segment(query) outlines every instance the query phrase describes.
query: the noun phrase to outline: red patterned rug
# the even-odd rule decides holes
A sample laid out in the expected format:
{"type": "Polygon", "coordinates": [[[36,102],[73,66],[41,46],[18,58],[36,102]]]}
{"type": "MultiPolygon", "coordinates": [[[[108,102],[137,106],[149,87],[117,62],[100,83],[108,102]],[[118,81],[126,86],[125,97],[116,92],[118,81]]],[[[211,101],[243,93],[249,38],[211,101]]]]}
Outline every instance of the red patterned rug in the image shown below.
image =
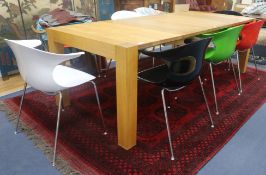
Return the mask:
{"type": "MultiPolygon", "coordinates": [[[[221,64],[214,67],[220,115],[216,116],[214,113],[214,107],[212,91],[208,68],[205,64],[203,74],[208,80],[204,82],[205,89],[209,100],[212,113],[215,124],[215,128],[211,128],[201,91],[198,81],[193,81],[191,85],[178,92],[168,94],[168,99],[170,99],[171,109],[169,109],[169,119],[172,136],[175,157],[175,161],[170,160],[169,148],[160,93],[160,89],[149,84],[139,81],[138,88],[138,115],[137,146],[128,151],[124,150],[117,145],[115,82],[114,70],[109,74],[107,78],[101,78],[96,81],[109,134],[105,136],[102,135],[103,130],[98,112],[94,91],[90,84],[86,84],[71,90],[70,94],[71,96],[72,106],[66,108],[62,114],[60,126],[58,153],[60,157],[68,162],[71,167],[77,170],[82,174],[174,174],[196,174],[230,139],[239,129],[266,100],[266,73],[260,72],[261,76],[261,80],[257,81],[254,69],[248,69],[246,74],[242,75],[243,85],[243,94],[238,97],[232,72],[224,71],[226,64],[221,64]],[[175,96],[179,98],[176,102],[174,99],[175,96]]],[[[35,133],[52,145],[54,137],[54,133],[56,121],[57,108],[54,104],[54,98],[39,92],[32,92],[26,95],[23,111],[22,120],[29,127],[34,128],[35,133]]],[[[3,101],[12,111],[17,111],[20,98],[16,97],[3,101]]]]}

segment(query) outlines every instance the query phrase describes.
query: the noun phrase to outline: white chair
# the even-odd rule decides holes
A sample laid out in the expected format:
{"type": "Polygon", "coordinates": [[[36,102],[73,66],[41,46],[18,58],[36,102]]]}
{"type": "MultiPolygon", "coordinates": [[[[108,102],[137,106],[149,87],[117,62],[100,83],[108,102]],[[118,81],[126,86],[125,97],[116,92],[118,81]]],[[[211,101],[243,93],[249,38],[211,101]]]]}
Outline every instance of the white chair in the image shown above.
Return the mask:
{"type": "Polygon", "coordinates": [[[158,15],[162,13],[164,13],[164,12],[157,10],[156,10],[152,8],[144,7],[140,7],[133,10],[142,16],[143,16],[158,15]]]}
{"type": "MultiPolygon", "coordinates": [[[[134,9],[134,11],[130,11],[124,10],[118,11],[112,14],[111,19],[112,20],[117,20],[133,18],[138,17],[144,16],[155,15],[160,14],[160,12],[153,9],[144,7],[142,7],[134,9]]],[[[112,60],[111,58],[109,62],[107,65],[106,70],[106,74],[107,74],[110,68],[110,67],[112,60]]],[[[155,59],[153,57],[152,62],[153,68],[155,64],[155,59]]],[[[155,50],[155,47],[152,47],[153,50],[155,50]]],[[[140,58],[140,52],[139,54],[139,60],[140,58]]],[[[161,44],[160,46],[160,51],[161,49],[161,44]]]]}
{"type": "MultiPolygon", "coordinates": [[[[143,16],[139,14],[138,13],[133,11],[121,10],[122,11],[118,11],[112,14],[111,19],[112,20],[118,20],[132,18],[143,16]]],[[[105,69],[98,70],[98,72],[101,72],[101,70],[105,70],[105,73],[104,77],[107,77],[108,72],[110,68],[111,64],[113,60],[114,59],[109,59],[109,61],[105,69]]]]}
{"type": "Polygon", "coordinates": [[[17,134],[18,130],[22,107],[27,85],[29,85],[34,88],[50,95],[59,95],[59,100],[57,118],[56,130],[54,143],[53,162],[53,167],[55,164],[57,143],[58,133],[59,128],[60,116],[62,105],[62,91],[66,89],[80,85],[87,82],[91,82],[94,87],[95,92],[100,114],[104,129],[104,134],[107,134],[104,122],[101,108],[98,95],[97,88],[94,82],[92,80],[96,78],[91,75],[75,69],[61,65],[59,64],[65,61],[76,58],[85,53],[83,52],[74,53],[68,54],[56,54],[47,52],[33,48],[41,45],[41,41],[37,40],[10,40],[4,39],[11,48],[16,58],[19,71],[22,77],[25,82],[23,94],[21,98],[20,105],[15,134],[17,134]]]}
{"type": "Polygon", "coordinates": [[[137,17],[144,16],[142,15],[141,15],[138,13],[134,11],[120,10],[122,11],[118,11],[112,14],[111,16],[111,20],[116,20],[125,19],[137,17]]]}

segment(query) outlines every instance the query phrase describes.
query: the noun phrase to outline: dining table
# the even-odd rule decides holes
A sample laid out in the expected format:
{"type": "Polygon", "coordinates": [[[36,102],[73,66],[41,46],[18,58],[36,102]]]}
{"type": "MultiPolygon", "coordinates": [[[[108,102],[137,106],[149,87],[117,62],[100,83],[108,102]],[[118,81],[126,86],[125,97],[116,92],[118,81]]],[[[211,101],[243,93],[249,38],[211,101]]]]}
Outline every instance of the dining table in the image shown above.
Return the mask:
{"type": "MultiPolygon", "coordinates": [[[[188,11],[189,12],[167,13],[163,13],[159,15],[138,17],[113,21],[111,20],[57,27],[52,27],[47,29],[49,51],[55,53],[63,53],[64,44],[66,45],[108,58],[113,58],[116,62],[116,94],[117,116],[117,131],[118,145],[127,150],[135,146],[137,142],[137,100],[138,96],[137,87],[138,81],[137,77],[138,71],[138,50],[150,47],[157,46],[161,44],[179,41],[205,33],[213,32],[221,29],[248,23],[254,20],[253,18],[238,16],[234,16],[211,13],[188,11]]],[[[68,95],[68,91],[64,91],[64,105],[70,105],[71,102],[68,95]]],[[[244,55],[241,59],[242,70],[245,66],[246,58],[244,55]]]]}

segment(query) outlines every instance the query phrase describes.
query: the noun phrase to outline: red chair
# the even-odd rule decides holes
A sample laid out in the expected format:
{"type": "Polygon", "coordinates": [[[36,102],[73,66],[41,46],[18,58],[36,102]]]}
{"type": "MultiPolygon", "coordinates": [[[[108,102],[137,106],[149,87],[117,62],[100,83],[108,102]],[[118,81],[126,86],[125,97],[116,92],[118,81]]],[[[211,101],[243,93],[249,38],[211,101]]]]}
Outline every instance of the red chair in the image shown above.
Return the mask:
{"type": "Polygon", "coordinates": [[[246,51],[244,50],[250,49],[256,44],[260,30],[264,23],[264,21],[262,20],[257,20],[259,21],[252,22],[245,25],[240,33],[240,38],[237,43],[237,50],[242,51],[246,51]]]}
{"type": "MultiPolygon", "coordinates": [[[[259,21],[252,22],[245,25],[240,33],[240,36],[236,47],[237,51],[242,52],[240,51],[245,51],[249,49],[251,49],[257,74],[258,80],[260,79],[259,76],[257,68],[256,58],[254,52],[253,46],[256,44],[260,30],[264,23],[264,21],[262,20],[257,20],[259,21]]],[[[242,87],[241,78],[239,79],[240,83],[240,92],[242,92],[242,87]]],[[[240,76],[240,71],[239,73],[239,78],[240,76]]]]}

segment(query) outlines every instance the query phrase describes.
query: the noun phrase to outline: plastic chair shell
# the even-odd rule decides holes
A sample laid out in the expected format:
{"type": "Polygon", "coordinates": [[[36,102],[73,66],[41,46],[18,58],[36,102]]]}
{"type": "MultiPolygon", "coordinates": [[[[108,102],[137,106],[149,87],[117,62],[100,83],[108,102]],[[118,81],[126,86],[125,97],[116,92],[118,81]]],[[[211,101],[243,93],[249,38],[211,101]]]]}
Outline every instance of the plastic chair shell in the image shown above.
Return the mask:
{"type": "Polygon", "coordinates": [[[242,30],[243,26],[241,25],[239,26],[233,27],[219,31],[220,32],[205,34],[198,36],[203,38],[207,38],[211,37],[212,38],[212,42],[214,46],[215,47],[208,47],[205,55],[205,59],[206,61],[216,63],[221,62],[231,57],[235,51],[236,47],[236,44],[239,37],[240,31],[242,30]]]}
{"type": "MultiPolygon", "coordinates": [[[[171,86],[172,87],[176,86],[176,87],[185,85],[192,81],[193,80],[200,74],[203,60],[206,49],[211,40],[211,38],[205,38],[207,39],[202,39],[198,41],[195,41],[191,43],[180,46],[176,48],[172,48],[168,50],[160,51],[157,52],[144,50],[140,51],[146,55],[157,58],[160,58],[168,62],[168,69],[166,73],[164,81],[158,83],[159,86],[167,87],[171,86]],[[194,70],[190,72],[187,74],[182,75],[178,75],[174,72],[172,72],[171,68],[172,64],[173,64],[178,60],[185,58],[186,57],[194,57],[196,61],[194,70]]],[[[153,69],[158,69],[159,72],[159,68],[155,68],[153,69]]],[[[140,78],[142,73],[140,73],[140,78]]],[[[164,68],[162,67],[162,69],[166,69],[164,68]]]]}
{"type": "Polygon", "coordinates": [[[131,18],[143,16],[137,13],[138,12],[131,11],[121,10],[123,11],[118,11],[112,14],[111,19],[112,20],[126,19],[131,18]]]}
{"type": "Polygon", "coordinates": [[[251,48],[255,45],[258,39],[258,37],[260,30],[264,23],[264,21],[260,20],[258,21],[252,22],[245,25],[244,26],[240,33],[240,37],[237,43],[237,50],[243,51],[251,48]]]}
{"type": "Polygon", "coordinates": [[[86,78],[86,81],[94,77],[86,73],[76,70],[72,68],[68,68],[59,64],[68,60],[76,58],[85,53],[83,52],[74,53],[66,54],[56,54],[39,50],[33,47],[41,45],[41,41],[37,40],[5,40],[11,48],[15,55],[17,62],[19,71],[24,81],[26,82],[34,88],[41,91],[46,92],[57,92],[65,89],[71,87],[84,83],[86,78]],[[76,80],[71,83],[60,83],[60,76],[65,78],[67,73],[75,77],[76,80]],[[61,75],[57,73],[59,68],[60,70],[61,75]],[[82,77],[75,76],[75,74],[82,76],[82,77]],[[61,67],[65,67],[64,72],[61,67]],[[65,87],[64,84],[68,84],[65,87]]]}

